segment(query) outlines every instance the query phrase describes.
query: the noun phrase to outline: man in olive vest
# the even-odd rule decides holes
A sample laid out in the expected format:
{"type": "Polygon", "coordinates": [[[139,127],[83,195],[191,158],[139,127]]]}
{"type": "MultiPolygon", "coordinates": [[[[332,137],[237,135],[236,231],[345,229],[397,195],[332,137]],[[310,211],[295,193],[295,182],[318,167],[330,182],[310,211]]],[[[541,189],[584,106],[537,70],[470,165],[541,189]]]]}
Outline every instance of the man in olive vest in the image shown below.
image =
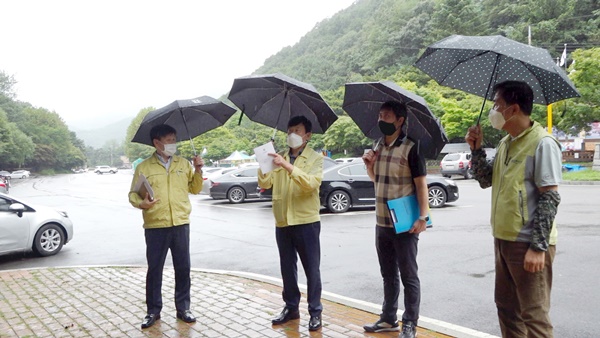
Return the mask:
{"type": "Polygon", "coordinates": [[[526,83],[518,81],[505,81],[494,86],[494,105],[489,114],[492,127],[509,133],[499,143],[494,161],[490,165],[486,160],[486,153],[481,147],[483,135],[480,125],[470,127],[465,139],[472,149],[472,166],[475,178],[483,189],[492,186],[491,224],[494,238],[495,256],[495,298],[501,330],[503,337],[553,337],[553,329],[549,316],[552,275],[552,265],[556,250],[557,231],[554,221],[560,199],[557,188],[561,180],[562,158],[560,144],[540,124],[530,119],[533,103],[533,91],[526,83]]]}

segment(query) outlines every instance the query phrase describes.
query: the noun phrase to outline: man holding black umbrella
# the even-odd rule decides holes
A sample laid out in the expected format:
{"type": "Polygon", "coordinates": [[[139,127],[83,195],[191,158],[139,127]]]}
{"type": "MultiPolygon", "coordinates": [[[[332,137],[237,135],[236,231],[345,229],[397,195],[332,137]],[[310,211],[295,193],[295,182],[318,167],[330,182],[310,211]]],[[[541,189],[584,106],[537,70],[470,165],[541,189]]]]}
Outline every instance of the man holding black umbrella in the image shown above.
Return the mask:
{"type": "Polygon", "coordinates": [[[418,275],[417,257],[419,234],[425,230],[428,219],[428,190],[426,180],[426,167],[424,158],[416,140],[409,139],[403,130],[406,123],[407,113],[407,105],[397,101],[387,101],[381,105],[378,118],[378,126],[384,136],[376,142],[375,148],[362,156],[369,176],[374,183],[376,199],[376,246],[381,274],[383,278],[384,298],[380,319],[375,323],[363,326],[366,332],[400,331],[397,320],[398,302],[401,280],[404,287],[404,312],[402,318],[402,338],[414,338],[416,334],[416,327],[419,316],[420,300],[420,281],[418,275]],[[414,223],[409,231],[397,234],[387,206],[387,201],[411,195],[416,195],[421,215],[414,223]]]}
{"type": "Polygon", "coordinates": [[[201,157],[195,156],[193,160],[193,166],[185,159],[176,155],[176,130],[169,125],[161,124],[153,127],[150,131],[149,136],[156,150],[154,154],[136,167],[129,195],[130,204],[143,211],[144,228],[148,269],[146,279],[146,298],[147,314],[143,319],[141,328],[151,327],[159,318],[162,307],[162,297],[161,293],[163,269],[166,256],[170,249],[175,273],[175,292],[176,318],[192,324],[196,319],[190,310],[190,288],[189,217],[192,209],[188,194],[198,194],[203,186],[202,169],[204,163],[201,157]],[[148,192],[143,197],[134,189],[142,174],[146,177],[154,193],[153,199],[148,192]]]}
{"type": "Polygon", "coordinates": [[[491,222],[494,239],[495,257],[495,298],[501,330],[503,337],[553,337],[553,329],[549,316],[552,279],[552,265],[556,250],[557,233],[554,221],[560,199],[557,189],[561,179],[561,145],[538,123],[530,119],[534,95],[530,86],[520,81],[505,81],[494,86],[494,105],[489,114],[491,125],[508,133],[499,143],[493,165],[486,162],[486,153],[481,147],[483,134],[479,125],[470,127],[465,139],[472,149],[472,165],[474,176],[482,188],[492,187],[492,199],[491,222]]]}
{"type": "Polygon", "coordinates": [[[280,261],[280,266],[283,282],[283,290],[282,295],[285,306],[279,315],[272,320],[272,324],[277,325],[299,318],[299,306],[301,295],[298,287],[297,262],[299,256],[305,271],[307,280],[307,299],[310,318],[308,326],[310,332],[321,328],[322,324],[321,314],[322,310],[321,296],[322,288],[320,270],[320,210],[319,189],[322,179],[323,156],[306,145],[312,134],[312,124],[305,116],[295,116],[289,119],[287,144],[290,149],[278,154],[272,153],[275,169],[265,174],[259,168],[258,183],[260,187],[266,189],[273,188],[273,204],[272,208],[276,224],[276,238],[280,261]]]}

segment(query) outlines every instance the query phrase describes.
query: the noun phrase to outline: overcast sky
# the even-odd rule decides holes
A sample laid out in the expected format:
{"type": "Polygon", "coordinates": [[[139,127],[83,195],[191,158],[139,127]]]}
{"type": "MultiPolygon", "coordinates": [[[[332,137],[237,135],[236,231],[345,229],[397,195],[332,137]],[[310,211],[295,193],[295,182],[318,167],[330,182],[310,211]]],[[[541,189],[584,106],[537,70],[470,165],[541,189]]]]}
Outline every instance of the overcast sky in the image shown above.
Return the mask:
{"type": "Polygon", "coordinates": [[[287,46],[293,45],[319,22],[350,6],[354,0],[238,0],[154,1],[128,0],[112,1],[48,0],[26,1],[0,0],[0,30],[2,34],[0,57],[0,69],[17,80],[16,90],[18,99],[57,112],[69,125],[81,129],[94,129],[126,117],[135,116],[142,108],[150,106],[161,107],[177,99],[185,99],[206,95],[218,98],[229,90],[235,78],[251,74],[262,65],[265,59],[287,46]]]}

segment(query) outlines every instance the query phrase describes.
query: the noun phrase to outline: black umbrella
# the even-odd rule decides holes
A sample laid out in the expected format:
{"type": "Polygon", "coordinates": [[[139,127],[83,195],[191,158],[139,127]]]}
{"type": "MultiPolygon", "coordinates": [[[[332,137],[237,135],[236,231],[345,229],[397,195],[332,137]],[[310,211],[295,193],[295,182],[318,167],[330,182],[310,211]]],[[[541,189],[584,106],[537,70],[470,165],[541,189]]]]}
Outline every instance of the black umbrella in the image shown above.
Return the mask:
{"type": "Polygon", "coordinates": [[[335,113],[311,84],[302,82],[282,74],[277,73],[268,75],[253,75],[235,79],[228,98],[246,114],[251,120],[274,128],[281,131],[287,132],[287,124],[290,118],[299,115],[307,117],[312,122],[312,133],[323,133],[336,121],[337,117],[335,113]]]}
{"type": "Polygon", "coordinates": [[[177,100],[166,106],[150,112],[145,116],[132,140],[134,142],[153,146],[150,136],[150,131],[155,125],[166,124],[172,126],[177,131],[177,141],[189,139],[195,155],[197,153],[191,139],[224,124],[237,110],[220,101],[208,96],[203,96],[197,98],[185,100],[177,100]]]}
{"type": "Polygon", "coordinates": [[[384,136],[378,128],[378,116],[380,105],[387,101],[393,100],[405,103],[408,110],[406,121],[407,134],[410,138],[419,143],[419,148],[426,158],[435,159],[439,154],[448,140],[440,121],[430,110],[422,97],[404,89],[391,81],[349,83],[345,85],[343,108],[367,137],[374,139],[384,136]]]}
{"type": "Polygon", "coordinates": [[[502,36],[470,36],[452,35],[429,46],[414,65],[436,80],[439,84],[484,97],[484,102],[482,110],[486,99],[494,100],[491,90],[495,84],[508,80],[525,81],[534,91],[534,103],[547,105],[564,99],[580,96],[574,85],[565,72],[555,63],[547,50],[517,42],[502,36]]]}

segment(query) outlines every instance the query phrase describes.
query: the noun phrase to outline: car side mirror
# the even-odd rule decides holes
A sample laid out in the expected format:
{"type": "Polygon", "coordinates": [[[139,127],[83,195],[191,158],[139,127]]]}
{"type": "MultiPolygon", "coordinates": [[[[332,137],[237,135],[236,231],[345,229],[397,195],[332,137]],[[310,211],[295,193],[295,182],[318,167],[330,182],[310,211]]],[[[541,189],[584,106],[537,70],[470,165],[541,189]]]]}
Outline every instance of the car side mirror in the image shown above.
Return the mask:
{"type": "Polygon", "coordinates": [[[23,215],[24,210],[25,212],[25,207],[23,204],[19,203],[14,203],[9,206],[9,211],[16,213],[20,219],[23,215]]]}

